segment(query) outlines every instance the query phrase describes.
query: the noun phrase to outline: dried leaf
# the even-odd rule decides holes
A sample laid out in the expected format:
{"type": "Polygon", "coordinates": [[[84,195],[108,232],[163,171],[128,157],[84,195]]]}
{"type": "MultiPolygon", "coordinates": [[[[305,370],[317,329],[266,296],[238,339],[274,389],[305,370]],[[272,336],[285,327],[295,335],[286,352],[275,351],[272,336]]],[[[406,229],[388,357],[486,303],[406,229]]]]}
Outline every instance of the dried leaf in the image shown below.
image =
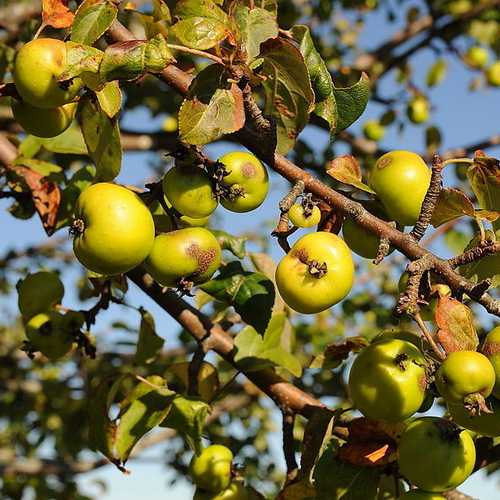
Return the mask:
{"type": "Polygon", "coordinates": [[[66,28],[72,25],[74,18],[74,13],[67,8],[68,0],[42,0],[42,20],[43,24],[57,28],[66,28]]]}
{"type": "Polygon", "coordinates": [[[349,354],[352,352],[358,352],[368,345],[368,341],[364,337],[358,336],[349,338],[340,344],[332,344],[328,346],[323,353],[315,357],[308,368],[325,368],[332,369],[338,366],[343,361],[348,358],[349,354]]]}
{"type": "Polygon", "coordinates": [[[61,193],[58,185],[54,182],[48,180],[41,174],[26,166],[21,165],[14,167],[15,173],[22,178],[30,190],[34,205],[43,225],[44,229],[49,236],[53,234],[56,228],[58,211],[61,200],[61,193]]]}
{"type": "Polygon", "coordinates": [[[368,186],[362,182],[362,175],[359,163],[352,155],[345,155],[334,159],[327,164],[326,173],[339,182],[353,186],[366,192],[374,194],[375,192],[368,186]]]}
{"type": "Polygon", "coordinates": [[[446,297],[439,297],[435,315],[438,328],[437,337],[439,341],[447,353],[463,350],[471,350],[475,351],[479,343],[477,334],[473,322],[473,315],[471,310],[465,305],[453,298],[444,296],[446,297]]]}

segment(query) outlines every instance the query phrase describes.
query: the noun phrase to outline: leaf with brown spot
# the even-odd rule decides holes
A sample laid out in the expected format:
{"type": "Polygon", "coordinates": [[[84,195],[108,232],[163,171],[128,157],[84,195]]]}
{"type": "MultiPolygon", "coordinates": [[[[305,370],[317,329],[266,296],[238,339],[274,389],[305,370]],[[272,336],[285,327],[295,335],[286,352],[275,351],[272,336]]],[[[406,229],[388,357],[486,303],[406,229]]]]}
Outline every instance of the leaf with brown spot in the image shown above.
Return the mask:
{"type": "Polygon", "coordinates": [[[67,28],[72,25],[75,14],[67,8],[68,0],[42,0],[42,20],[43,24],[57,28],[67,28]]]}
{"type": "Polygon", "coordinates": [[[341,362],[348,358],[349,354],[352,352],[358,352],[369,344],[364,337],[357,336],[349,338],[340,344],[332,344],[328,345],[324,352],[314,358],[309,367],[310,368],[321,368],[332,369],[340,365],[341,362]]]}
{"type": "Polygon", "coordinates": [[[457,189],[451,188],[444,188],[441,192],[438,198],[432,218],[431,223],[434,227],[438,227],[443,224],[450,221],[463,216],[475,217],[475,212],[474,207],[471,201],[465,193],[457,189]]]}
{"type": "Polygon", "coordinates": [[[463,350],[470,350],[475,351],[479,343],[477,334],[473,322],[473,315],[471,310],[465,305],[453,298],[449,297],[439,297],[435,317],[438,328],[437,337],[439,341],[447,353],[463,350]]]}
{"type": "Polygon", "coordinates": [[[21,165],[14,167],[14,172],[21,177],[29,189],[32,197],[35,208],[42,222],[44,229],[49,236],[53,234],[56,227],[58,210],[61,200],[61,193],[58,185],[54,182],[48,180],[41,174],[25,166],[21,165]]]}
{"type": "Polygon", "coordinates": [[[344,184],[347,184],[369,193],[373,194],[375,193],[369,186],[362,182],[362,175],[359,163],[352,155],[345,155],[338,157],[328,163],[326,167],[326,173],[336,180],[344,184]]]}
{"type": "Polygon", "coordinates": [[[375,441],[371,442],[356,442],[348,443],[342,446],[339,451],[339,458],[344,461],[353,465],[364,467],[376,467],[385,465],[396,460],[396,445],[393,443],[382,443],[375,441]]]}
{"type": "Polygon", "coordinates": [[[230,76],[222,65],[214,64],[201,71],[191,85],[189,94],[183,102],[178,114],[180,138],[183,142],[194,145],[205,145],[218,139],[225,135],[239,130],[245,125],[245,116],[242,91],[237,85],[228,81],[230,76]]]}

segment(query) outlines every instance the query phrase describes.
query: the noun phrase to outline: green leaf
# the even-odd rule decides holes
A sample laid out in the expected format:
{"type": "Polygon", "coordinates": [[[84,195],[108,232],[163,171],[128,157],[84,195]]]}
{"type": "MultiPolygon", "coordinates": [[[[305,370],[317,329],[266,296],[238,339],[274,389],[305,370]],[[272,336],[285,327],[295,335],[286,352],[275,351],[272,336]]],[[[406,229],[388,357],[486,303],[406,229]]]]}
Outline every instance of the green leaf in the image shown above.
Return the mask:
{"type": "Polygon", "coordinates": [[[355,187],[371,194],[376,194],[369,186],[362,182],[362,172],[359,163],[356,158],[351,155],[345,155],[336,158],[328,163],[326,167],[326,173],[339,182],[355,187]]]}
{"type": "Polygon", "coordinates": [[[314,472],[314,476],[319,500],[329,500],[332,498],[339,500],[375,500],[377,497],[377,489],[380,472],[377,468],[359,467],[349,464],[340,460],[337,455],[336,439],[332,439],[328,447],[319,460],[314,472]]]}
{"type": "Polygon", "coordinates": [[[107,47],[104,53],[102,61],[99,70],[100,75],[103,80],[108,81],[118,79],[123,79],[127,80],[134,79],[146,73],[159,73],[169,64],[175,60],[171,52],[163,35],[159,34],[150,40],[133,40],[116,43],[107,47]]]}
{"type": "Polygon", "coordinates": [[[19,152],[22,156],[31,158],[37,154],[42,147],[51,152],[63,154],[87,155],[87,148],[82,135],[80,128],[75,121],[61,134],[52,138],[44,138],[28,135],[21,143],[19,147],[19,152]]]}
{"type": "Polygon", "coordinates": [[[172,32],[179,40],[184,45],[191,48],[202,50],[210,49],[226,38],[231,35],[230,26],[230,21],[227,15],[220,7],[210,0],[182,0],[176,3],[174,14],[179,21],[172,26],[172,32]]]}
{"type": "Polygon", "coordinates": [[[237,237],[230,234],[224,231],[220,230],[210,230],[216,237],[222,249],[230,251],[234,255],[240,259],[244,258],[246,254],[245,244],[248,238],[244,237],[237,237]]]}
{"type": "Polygon", "coordinates": [[[167,4],[164,0],[152,0],[153,8],[153,17],[155,21],[160,21],[165,20],[163,21],[172,22],[172,18],[170,10],[167,4]]]}
{"type": "MultiPolygon", "coordinates": [[[[467,171],[467,176],[472,189],[478,200],[480,207],[485,210],[500,211],[500,164],[498,160],[494,158],[482,156],[476,156],[473,163],[467,171]]],[[[495,230],[500,228],[500,225],[497,221],[493,226],[495,230]]]]}
{"type": "Polygon", "coordinates": [[[96,181],[112,181],[119,173],[121,168],[122,152],[120,140],[120,133],[118,123],[115,119],[110,119],[99,106],[99,103],[89,99],[85,99],[80,102],[78,110],[78,117],[86,144],[88,149],[88,153],[96,166],[97,172],[96,181]]]}
{"type": "Polygon", "coordinates": [[[204,428],[205,421],[210,411],[210,406],[206,403],[196,398],[178,395],[173,399],[171,410],[166,418],[161,424],[162,427],[167,427],[175,429],[187,440],[191,447],[198,451],[201,447],[201,440],[204,428]]]}
{"type": "Polygon", "coordinates": [[[466,215],[472,217],[476,216],[473,204],[466,194],[459,190],[454,188],[445,188],[440,193],[432,216],[431,223],[436,228],[445,223],[455,219],[466,215]]]}
{"type": "Polygon", "coordinates": [[[73,218],[75,204],[80,194],[93,183],[95,176],[96,170],[93,165],[87,165],[76,171],[65,187],[61,194],[61,202],[58,213],[57,230],[70,224],[73,218]]]}
{"type": "Polygon", "coordinates": [[[138,341],[134,360],[136,364],[141,365],[151,363],[160,352],[164,344],[164,339],[157,335],[154,320],[150,313],[141,309],[141,320],[138,341]]]}
{"type": "Polygon", "coordinates": [[[71,30],[71,41],[88,45],[93,45],[105,32],[109,28],[116,18],[117,14],[117,8],[112,2],[108,1],[85,0],[77,9],[71,30]]]}
{"type": "MultiPolygon", "coordinates": [[[[498,274],[500,258],[500,254],[492,254],[484,257],[459,268],[460,274],[476,282],[479,282],[486,279],[492,279],[491,289],[500,286],[500,274],[498,274]]],[[[464,251],[466,251],[476,247],[481,244],[481,237],[478,233],[466,246],[464,251]]],[[[484,234],[489,241],[499,241],[500,237],[500,229],[495,232],[489,230],[484,234]]],[[[460,252],[464,248],[462,243],[462,247],[455,252],[460,252]]]]}
{"type": "Polygon", "coordinates": [[[42,160],[27,158],[20,155],[15,161],[15,165],[22,165],[27,167],[45,177],[62,172],[62,168],[59,166],[42,160]]]}
{"type": "Polygon", "coordinates": [[[199,73],[191,85],[188,97],[184,100],[178,115],[180,137],[182,141],[194,145],[203,145],[214,141],[226,134],[232,133],[242,128],[245,122],[245,117],[242,93],[239,87],[233,83],[228,83],[229,76],[222,65],[216,64],[209,66],[199,73]]]}
{"type": "Polygon", "coordinates": [[[308,70],[315,96],[315,114],[324,120],[328,123],[332,132],[335,131],[338,118],[335,98],[333,93],[334,87],[331,75],[326,65],[321,56],[315,47],[308,26],[300,25],[292,26],[291,33],[299,45],[300,51],[304,58],[308,70]]]}
{"type": "Polygon", "coordinates": [[[266,99],[265,108],[265,113],[276,120],[278,145],[277,149],[279,153],[286,154],[294,145],[298,135],[309,121],[309,114],[314,108],[314,95],[305,62],[299,50],[292,42],[282,39],[272,39],[261,45],[261,54],[263,61],[260,71],[261,76],[265,78],[263,85],[266,99]]]}
{"type": "Polygon", "coordinates": [[[67,80],[79,76],[83,73],[88,73],[95,74],[99,72],[99,68],[104,54],[102,51],[87,45],[73,42],[66,42],[66,62],[65,71],[59,76],[58,80],[61,81],[67,80]]]}
{"type": "Polygon", "coordinates": [[[153,375],[146,378],[148,382],[140,382],[121,404],[122,408],[119,418],[119,422],[116,428],[113,445],[113,456],[122,463],[126,462],[135,444],[140,440],[142,436],[161,423],[169,413],[175,393],[167,389],[165,380],[162,377],[153,375]]]}
{"type": "Polygon", "coordinates": [[[256,370],[267,367],[281,367],[287,370],[296,377],[300,377],[302,373],[302,367],[298,359],[287,349],[283,347],[283,341],[282,337],[287,319],[284,313],[273,315],[265,332],[263,337],[251,326],[246,326],[235,338],[235,346],[237,350],[235,356],[235,360],[242,369],[249,371],[256,370]]]}
{"type": "Polygon", "coordinates": [[[63,133],[53,138],[37,138],[40,146],[51,152],[63,154],[86,155],[88,152],[81,129],[75,120],[63,133]]]}
{"type": "Polygon", "coordinates": [[[350,87],[342,88],[334,87],[333,91],[337,107],[338,121],[333,132],[337,133],[345,129],[358,119],[364,111],[368,102],[370,91],[370,85],[368,76],[363,72],[358,82],[350,87]]]}
{"type": "Polygon", "coordinates": [[[218,300],[233,306],[245,322],[254,327],[260,332],[264,331],[270,319],[275,297],[274,283],[261,273],[252,273],[244,270],[239,262],[235,261],[225,266],[217,277],[200,286],[200,288],[218,300]]]}
{"type": "Polygon", "coordinates": [[[239,29],[240,41],[242,51],[246,54],[246,60],[248,64],[259,55],[261,44],[269,39],[274,38],[278,36],[278,26],[276,18],[271,12],[261,8],[255,8],[251,9],[242,5],[238,5],[236,9],[235,16],[236,23],[239,29]]]}
{"type": "Polygon", "coordinates": [[[106,83],[104,87],[100,90],[95,93],[101,108],[106,114],[110,118],[114,118],[119,112],[121,108],[122,99],[122,95],[118,81],[113,81],[106,83]]]}

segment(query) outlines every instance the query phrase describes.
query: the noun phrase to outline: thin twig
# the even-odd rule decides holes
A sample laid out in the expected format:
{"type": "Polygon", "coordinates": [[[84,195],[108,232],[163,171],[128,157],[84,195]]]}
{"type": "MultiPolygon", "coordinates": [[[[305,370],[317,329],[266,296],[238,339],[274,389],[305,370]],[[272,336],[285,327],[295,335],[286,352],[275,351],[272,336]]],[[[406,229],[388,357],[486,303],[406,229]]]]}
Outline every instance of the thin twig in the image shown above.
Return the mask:
{"type": "Polygon", "coordinates": [[[200,50],[190,48],[180,45],[168,43],[167,47],[173,50],[177,50],[177,51],[191,54],[191,55],[203,57],[214,61],[219,64],[224,64],[223,60],[217,56],[207,52],[200,50]]]}
{"type": "Polygon", "coordinates": [[[420,329],[425,339],[429,344],[433,350],[436,355],[442,360],[446,359],[446,354],[443,350],[439,348],[438,344],[435,341],[432,335],[427,328],[419,313],[414,314],[414,318],[420,329]]]}
{"type": "Polygon", "coordinates": [[[285,410],[284,410],[282,414],[283,449],[287,470],[287,482],[292,481],[296,477],[298,470],[298,466],[295,455],[295,446],[294,431],[295,415],[285,410]]]}

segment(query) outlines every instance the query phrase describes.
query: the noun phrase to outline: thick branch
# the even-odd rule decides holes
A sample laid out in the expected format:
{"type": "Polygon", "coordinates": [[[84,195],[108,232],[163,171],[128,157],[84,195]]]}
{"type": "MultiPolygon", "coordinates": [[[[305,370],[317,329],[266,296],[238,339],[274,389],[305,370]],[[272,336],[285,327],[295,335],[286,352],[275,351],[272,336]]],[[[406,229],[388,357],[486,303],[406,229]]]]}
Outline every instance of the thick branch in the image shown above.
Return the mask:
{"type": "MultiPolygon", "coordinates": [[[[126,274],[130,279],[145,292],[166,311],[199,342],[209,341],[211,348],[228,362],[237,368],[234,358],[235,350],[233,339],[231,335],[222,329],[218,323],[214,323],[207,317],[195,308],[179,297],[173,291],[167,290],[164,294],[161,287],[154,283],[141,269],[137,268],[126,274]]],[[[286,381],[271,370],[259,370],[245,373],[248,378],[272,399],[278,406],[287,408],[291,411],[307,417],[316,407],[325,408],[321,402],[286,381]]]]}

